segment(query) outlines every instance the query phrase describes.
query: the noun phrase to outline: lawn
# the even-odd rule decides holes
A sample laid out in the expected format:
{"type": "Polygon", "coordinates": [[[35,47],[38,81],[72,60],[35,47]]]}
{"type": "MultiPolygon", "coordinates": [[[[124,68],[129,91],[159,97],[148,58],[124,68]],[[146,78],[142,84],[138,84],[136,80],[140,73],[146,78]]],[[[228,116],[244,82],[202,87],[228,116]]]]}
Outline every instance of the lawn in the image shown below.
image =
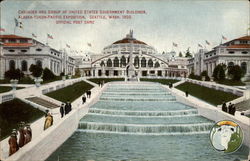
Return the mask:
{"type": "Polygon", "coordinates": [[[232,86],[245,86],[245,84],[244,83],[240,81],[235,81],[226,79],[222,81],[217,81],[216,83],[227,85],[232,86]]]}
{"type": "Polygon", "coordinates": [[[18,99],[13,99],[15,100],[10,101],[0,104],[0,124],[1,134],[0,138],[1,140],[5,138],[11,134],[13,128],[17,129],[20,122],[23,121],[26,123],[31,123],[44,116],[45,113],[25,103],[18,99]]]}
{"type": "Polygon", "coordinates": [[[124,78],[91,78],[93,79],[88,79],[88,80],[98,84],[100,82],[104,81],[106,84],[106,82],[117,81],[124,81],[124,78]]]}
{"type": "Polygon", "coordinates": [[[84,93],[88,90],[92,88],[93,86],[83,81],[79,82],[74,84],[61,89],[48,93],[46,95],[62,102],[66,102],[68,101],[72,102],[78,98],[84,93]]]}
{"type": "MultiPolygon", "coordinates": [[[[0,86],[0,93],[8,92],[8,91],[12,90],[12,87],[6,86],[0,86]]],[[[24,87],[18,87],[15,89],[19,90],[17,89],[22,89],[24,87]]]]}
{"type": "Polygon", "coordinates": [[[189,93],[189,94],[213,105],[219,105],[223,103],[225,101],[227,102],[235,99],[239,97],[239,96],[229,93],[213,89],[205,87],[191,83],[187,82],[184,83],[179,85],[176,88],[182,91],[188,91],[189,93]]]}
{"type": "Polygon", "coordinates": [[[145,81],[156,82],[167,85],[170,83],[175,83],[179,81],[180,80],[170,79],[155,79],[141,78],[140,81],[145,81]]]}

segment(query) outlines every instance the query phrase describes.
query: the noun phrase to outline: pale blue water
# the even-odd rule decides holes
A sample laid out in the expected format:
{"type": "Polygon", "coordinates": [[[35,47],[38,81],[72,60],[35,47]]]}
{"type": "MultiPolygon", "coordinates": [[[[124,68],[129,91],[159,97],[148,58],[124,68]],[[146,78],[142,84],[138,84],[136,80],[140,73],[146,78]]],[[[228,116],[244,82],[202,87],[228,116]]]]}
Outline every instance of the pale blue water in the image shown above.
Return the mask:
{"type": "Polygon", "coordinates": [[[175,161],[228,161],[238,159],[247,159],[248,153],[248,147],[242,146],[236,153],[224,155],[218,152],[213,149],[210,143],[209,136],[209,132],[215,122],[198,115],[198,110],[191,107],[180,103],[167,91],[158,84],[137,84],[129,85],[113,84],[105,91],[98,102],[91,107],[88,114],[80,120],[78,130],[60,147],[46,160],[51,161],[58,160],[63,161],[73,161],[77,160],[81,161],[90,160],[100,161],[119,160],[149,160],[156,161],[160,160],[175,161]]]}

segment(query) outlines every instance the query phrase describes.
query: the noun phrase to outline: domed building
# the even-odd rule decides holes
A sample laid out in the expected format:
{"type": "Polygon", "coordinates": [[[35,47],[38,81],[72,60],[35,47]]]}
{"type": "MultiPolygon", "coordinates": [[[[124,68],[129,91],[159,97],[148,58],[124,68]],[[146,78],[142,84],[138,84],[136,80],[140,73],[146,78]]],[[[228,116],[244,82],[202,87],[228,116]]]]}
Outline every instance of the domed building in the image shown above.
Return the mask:
{"type": "Polygon", "coordinates": [[[95,77],[124,77],[128,76],[128,70],[129,62],[132,61],[136,75],[136,76],[140,78],[147,77],[187,77],[187,70],[185,62],[187,63],[187,61],[181,61],[185,64],[176,64],[174,60],[170,59],[164,55],[156,52],[155,48],[142,41],[138,40],[133,37],[133,31],[130,29],[130,33],[126,35],[126,37],[121,40],[116,41],[103,49],[102,54],[96,55],[91,55],[92,62],[91,63],[91,75],[95,77]]]}

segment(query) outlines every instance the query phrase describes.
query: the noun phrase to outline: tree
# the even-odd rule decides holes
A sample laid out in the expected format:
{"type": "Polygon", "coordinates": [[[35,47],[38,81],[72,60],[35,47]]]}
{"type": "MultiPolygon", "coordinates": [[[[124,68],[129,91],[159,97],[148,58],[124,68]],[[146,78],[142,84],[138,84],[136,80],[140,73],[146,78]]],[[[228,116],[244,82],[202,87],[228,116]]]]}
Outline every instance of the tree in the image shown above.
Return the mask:
{"type": "Polygon", "coordinates": [[[179,57],[183,57],[183,56],[182,52],[179,52],[179,57]]]}
{"type": "Polygon", "coordinates": [[[24,77],[24,73],[19,69],[10,69],[10,70],[5,72],[5,78],[10,79],[18,79],[19,80],[24,77]]]}
{"type": "Polygon", "coordinates": [[[52,71],[47,68],[45,68],[43,72],[43,76],[42,79],[45,80],[52,80],[56,78],[54,77],[56,77],[52,71]]]}
{"type": "Polygon", "coordinates": [[[210,79],[208,75],[207,71],[203,71],[201,74],[201,78],[203,76],[205,76],[205,81],[210,81],[210,79]]]}
{"type": "Polygon", "coordinates": [[[80,69],[78,67],[75,71],[75,75],[76,77],[80,77],[81,75],[80,69]]]}
{"type": "Polygon", "coordinates": [[[240,66],[238,65],[233,65],[235,66],[228,67],[228,75],[232,80],[236,81],[240,81],[241,78],[243,74],[243,72],[240,66]]]}
{"type": "Polygon", "coordinates": [[[35,77],[40,77],[42,75],[43,71],[43,70],[41,66],[32,64],[29,69],[30,72],[32,72],[32,75],[35,77]]]}
{"type": "Polygon", "coordinates": [[[221,64],[217,65],[214,69],[213,74],[214,79],[218,81],[225,80],[225,65],[221,64]]]}

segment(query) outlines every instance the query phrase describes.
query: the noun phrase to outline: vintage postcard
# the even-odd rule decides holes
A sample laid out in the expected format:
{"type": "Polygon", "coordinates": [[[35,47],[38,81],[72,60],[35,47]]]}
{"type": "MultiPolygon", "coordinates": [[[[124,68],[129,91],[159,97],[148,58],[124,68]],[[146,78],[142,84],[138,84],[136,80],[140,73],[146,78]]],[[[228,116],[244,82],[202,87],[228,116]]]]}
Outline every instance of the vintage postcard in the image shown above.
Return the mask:
{"type": "Polygon", "coordinates": [[[250,155],[250,4],[249,0],[88,0],[2,0],[0,4],[0,137],[0,161],[168,161],[250,161],[250,155]]]}

